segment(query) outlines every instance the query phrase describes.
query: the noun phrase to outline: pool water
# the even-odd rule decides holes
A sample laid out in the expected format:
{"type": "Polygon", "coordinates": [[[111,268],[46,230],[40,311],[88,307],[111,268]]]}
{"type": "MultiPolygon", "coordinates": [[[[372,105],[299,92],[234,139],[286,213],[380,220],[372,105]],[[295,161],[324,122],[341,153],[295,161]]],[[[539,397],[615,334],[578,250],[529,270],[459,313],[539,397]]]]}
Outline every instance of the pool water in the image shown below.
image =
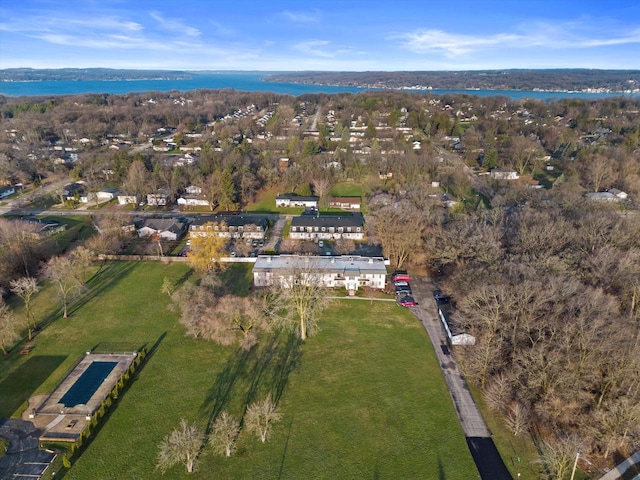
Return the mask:
{"type": "Polygon", "coordinates": [[[80,404],[86,404],[119,362],[115,362],[93,361],[59,401],[66,407],[73,407],[80,404]]]}

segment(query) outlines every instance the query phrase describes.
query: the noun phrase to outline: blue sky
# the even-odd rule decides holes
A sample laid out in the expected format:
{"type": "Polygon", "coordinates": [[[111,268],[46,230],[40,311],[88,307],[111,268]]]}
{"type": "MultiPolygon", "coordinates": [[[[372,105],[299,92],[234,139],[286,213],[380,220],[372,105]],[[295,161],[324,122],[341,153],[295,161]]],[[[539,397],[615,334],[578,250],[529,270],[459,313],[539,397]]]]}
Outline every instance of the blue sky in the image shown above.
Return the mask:
{"type": "Polygon", "coordinates": [[[575,68],[640,69],[640,1],[620,0],[611,3],[591,0],[530,0],[386,1],[328,0],[320,2],[252,0],[186,0],[169,2],[162,0],[0,0],[0,68],[25,67],[41,68],[92,67],[209,70],[446,70],[524,68],[575,68]]]}

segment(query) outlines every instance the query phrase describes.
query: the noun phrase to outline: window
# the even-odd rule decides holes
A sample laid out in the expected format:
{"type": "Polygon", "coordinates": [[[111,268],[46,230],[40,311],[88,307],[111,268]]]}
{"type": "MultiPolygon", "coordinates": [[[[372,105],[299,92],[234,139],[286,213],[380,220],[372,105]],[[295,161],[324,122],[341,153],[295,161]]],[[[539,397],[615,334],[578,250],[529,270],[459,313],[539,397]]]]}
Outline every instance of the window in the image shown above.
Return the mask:
{"type": "Polygon", "coordinates": [[[349,232],[351,232],[351,227],[347,227],[347,232],[351,233],[349,232]]]}
{"type": "Polygon", "coordinates": [[[292,232],[296,232],[296,228],[298,227],[292,226],[291,229],[292,232]]]}
{"type": "Polygon", "coordinates": [[[326,229],[323,225],[323,227],[321,227],[321,231],[324,232],[326,231],[326,229]]]}
{"type": "Polygon", "coordinates": [[[357,232],[361,232],[361,227],[357,227],[356,230],[357,232]]]}

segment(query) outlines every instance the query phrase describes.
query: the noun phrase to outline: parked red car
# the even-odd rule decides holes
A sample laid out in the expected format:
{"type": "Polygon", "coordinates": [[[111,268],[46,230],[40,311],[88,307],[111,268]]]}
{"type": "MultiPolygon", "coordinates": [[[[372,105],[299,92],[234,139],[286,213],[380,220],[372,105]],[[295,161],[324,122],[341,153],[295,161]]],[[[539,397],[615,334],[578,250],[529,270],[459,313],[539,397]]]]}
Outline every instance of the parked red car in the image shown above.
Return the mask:
{"type": "Polygon", "coordinates": [[[393,273],[391,278],[393,282],[402,281],[409,282],[410,278],[407,272],[403,270],[399,270],[393,273]]]}
{"type": "Polygon", "coordinates": [[[416,306],[419,304],[410,296],[404,296],[398,300],[399,305],[406,307],[411,307],[416,306]]]}

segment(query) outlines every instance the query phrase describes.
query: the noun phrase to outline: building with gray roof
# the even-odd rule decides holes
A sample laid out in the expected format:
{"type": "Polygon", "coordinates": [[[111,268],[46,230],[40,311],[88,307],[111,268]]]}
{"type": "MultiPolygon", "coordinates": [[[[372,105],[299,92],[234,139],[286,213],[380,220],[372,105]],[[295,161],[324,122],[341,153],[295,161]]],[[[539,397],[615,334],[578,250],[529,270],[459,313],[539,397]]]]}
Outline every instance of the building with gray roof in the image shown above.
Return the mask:
{"type": "Polygon", "coordinates": [[[388,261],[381,257],[369,257],[349,255],[336,256],[262,255],[257,258],[253,268],[254,283],[255,287],[263,287],[279,284],[285,287],[301,281],[313,283],[320,287],[337,288],[343,287],[350,291],[355,291],[362,287],[381,289],[385,288],[388,261]]]}

